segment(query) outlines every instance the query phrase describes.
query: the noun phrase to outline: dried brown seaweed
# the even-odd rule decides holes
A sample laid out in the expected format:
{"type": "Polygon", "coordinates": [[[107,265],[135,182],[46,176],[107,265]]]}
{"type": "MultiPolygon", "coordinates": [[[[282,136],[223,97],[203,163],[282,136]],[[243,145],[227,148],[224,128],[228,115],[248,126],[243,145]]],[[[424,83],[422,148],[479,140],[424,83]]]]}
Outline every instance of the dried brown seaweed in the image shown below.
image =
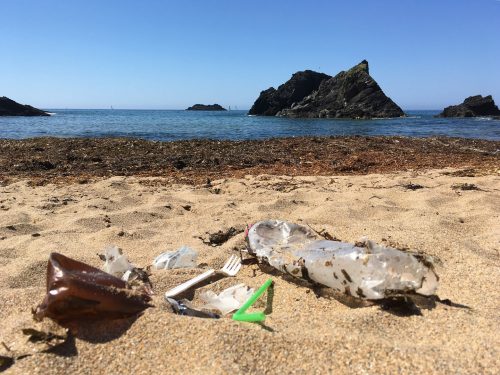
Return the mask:
{"type": "MultiPolygon", "coordinates": [[[[468,169],[454,173],[458,176],[477,176],[497,169],[500,156],[498,152],[500,142],[472,139],[393,137],[370,137],[350,136],[346,137],[302,137],[244,141],[192,140],[169,142],[154,142],[137,139],[103,138],[92,139],[72,138],[37,138],[22,140],[0,140],[0,184],[5,184],[19,178],[31,177],[33,185],[43,185],[48,183],[73,181],[79,183],[86,183],[101,177],[117,175],[159,176],[190,183],[205,184],[208,178],[213,181],[224,177],[265,174],[297,176],[312,175],[387,173],[410,169],[414,171],[451,167],[468,169]],[[178,160],[182,160],[183,169],[176,168],[174,164],[178,160]],[[116,158],[117,154],[127,155],[127,158],[116,158]],[[36,151],[27,157],[27,149],[36,151]]],[[[220,191],[218,186],[210,190],[215,194],[220,191]]]]}
{"type": "Polygon", "coordinates": [[[208,236],[208,240],[205,240],[202,236],[198,237],[204,244],[212,246],[220,246],[236,235],[243,232],[244,229],[231,227],[225,231],[220,230],[214,233],[208,233],[207,231],[208,236]]]}

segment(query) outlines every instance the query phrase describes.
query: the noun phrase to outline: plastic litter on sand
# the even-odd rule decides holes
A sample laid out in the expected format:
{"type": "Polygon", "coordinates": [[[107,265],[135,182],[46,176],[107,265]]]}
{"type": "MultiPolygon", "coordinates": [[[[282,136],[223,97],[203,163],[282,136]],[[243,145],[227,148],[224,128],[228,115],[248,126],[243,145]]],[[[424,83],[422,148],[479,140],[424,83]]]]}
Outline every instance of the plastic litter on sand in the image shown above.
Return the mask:
{"type": "Polygon", "coordinates": [[[175,251],[171,252],[165,252],[156,257],[153,262],[153,267],[158,270],[163,269],[187,268],[196,267],[197,263],[197,257],[198,255],[196,251],[186,246],[182,246],[182,247],[175,251]]]}
{"type": "Polygon", "coordinates": [[[217,294],[211,291],[205,291],[200,294],[200,299],[205,302],[204,309],[214,309],[220,311],[224,315],[236,310],[237,310],[250,298],[254,291],[254,289],[250,288],[243,284],[238,284],[228,288],[217,294]]]}
{"type": "Polygon", "coordinates": [[[112,246],[105,247],[104,252],[105,263],[103,267],[104,271],[116,277],[122,278],[127,272],[127,275],[124,280],[126,281],[130,273],[126,271],[131,271],[134,267],[127,259],[123,254],[122,250],[116,246],[112,246]]]}
{"type": "Polygon", "coordinates": [[[438,277],[433,268],[432,261],[429,257],[379,245],[371,241],[366,241],[361,245],[344,242],[318,239],[315,233],[303,226],[279,220],[268,220],[256,223],[248,231],[249,252],[261,259],[280,271],[302,279],[315,282],[361,299],[376,300],[398,295],[416,293],[427,297],[435,294],[438,286],[438,277]]]}

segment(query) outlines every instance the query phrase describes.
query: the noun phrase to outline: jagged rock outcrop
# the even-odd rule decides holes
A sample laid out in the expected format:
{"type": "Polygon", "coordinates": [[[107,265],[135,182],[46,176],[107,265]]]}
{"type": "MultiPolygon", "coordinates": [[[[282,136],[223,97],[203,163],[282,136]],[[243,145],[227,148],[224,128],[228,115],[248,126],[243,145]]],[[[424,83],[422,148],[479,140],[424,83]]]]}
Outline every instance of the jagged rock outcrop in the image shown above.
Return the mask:
{"type": "Polygon", "coordinates": [[[488,116],[500,116],[500,110],[496,105],[491,95],[484,97],[477,95],[466,98],[463,103],[458,105],[446,107],[441,114],[436,117],[465,117],[488,116]]]}
{"type": "Polygon", "coordinates": [[[4,96],[0,98],[0,116],[51,116],[46,112],[28,105],[23,105],[12,100],[4,96]]]}
{"type": "Polygon", "coordinates": [[[293,103],[298,103],[317,89],[324,80],[331,78],[331,76],[313,71],[309,70],[294,73],[289,81],[279,86],[277,90],[272,87],[264,91],[262,91],[249,112],[250,115],[256,115],[273,116],[283,109],[291,107],[293,103]]]}
{"type": "MultiPolygon", "coordinates": [[[[334,77],[324,75],[327,79],[322,79],[316,89],[312,89],[310,93],[300,100],[289,101],[277,112],[250,111],[250,114],[272,115],[296,118],[349,118],[356,119],[396,117],[400,117],[405,115],[401,108],[385,95],[379,86],[369,74],[368,62],[364,60],[350,70],[341,72],[334,77]]],[[[260,109],[259,102],[266,97],[275,94],[272,88],[262,92],[252,108],[260,109]]]]}
{"type": "Polygon", "coordinates": [[[199,111],[225,111],[227,110],[218,104],[208,105],[200,104],[196,104],[192,106],[186,109],[186,110],[199,111]]]}

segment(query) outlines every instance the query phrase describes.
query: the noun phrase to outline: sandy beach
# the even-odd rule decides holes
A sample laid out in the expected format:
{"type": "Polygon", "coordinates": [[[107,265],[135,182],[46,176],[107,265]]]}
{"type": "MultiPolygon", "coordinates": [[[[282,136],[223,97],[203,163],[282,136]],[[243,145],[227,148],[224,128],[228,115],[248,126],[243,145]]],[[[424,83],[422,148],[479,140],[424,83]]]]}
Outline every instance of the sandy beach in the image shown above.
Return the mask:
{"type": "Polygon", "coordinates": [[[147,1],[25,1],[3,1],[0,6],[1,51],[0,85],[0,375],[193,374],[500,375],[500,48],[500,0],[478,1],[272,1],[147,1]]]}
{"type": "MultiPolygon", "coordinates": [[[[176,169],[170,162],[164,169],[118,170],[113,167],[81,170],[71,169],[71,160],[62,164],[63,152],[42,153],[39,159],[20,151],[17,160],[12,150],[34,147],[28,142],[0,141],[0,319],[0,356],[22,356],[5,373],[265,373],[425,373],[496,374],[500,367],[499,313],[500,189],[498,142],[485,142],[479,146],[464,140],[453,142],[438,153],[432,140],[418,147],[429,150],[427,158],[407,145],[398,150],[412,156],[394,163],[381,152],[367,168],[337,171],[320,167],[332,164],[331,159],[314,155],[287,166],[284,157],[265,162],[257,158],[246,167],[214,167],[201,170],[184,158],[185,167],[176,169]],[[269,218],[279,218],[326,231],[344,241],[354,242],[363,237],[399,248],[420,251],[435,258],[440,284],[437,295],[447,303],[437,303],[435,308],[405,315],[377,305],[353,309],[333,298],[317,295],[311,287],[254,264],[245,264],[235,278],[215,278],[187,296],[200,308],[199,293],[203,290],[218,291],[241,282],[255,289],[271,276],[275,283],[272,310],[263,326],[233,321],[228,317],[217,320],[176,316],[163,300],[163,292],[210,268],[220,268],[228,257],[245,247],[243,232],[217,247],[203,243],[209,234],[232,227],[242,230],[246,224],[269,218]],[[87,324],[55,352],[43,352],[38,344],[29,343],[21,329],[41,326],[32,320],[31,311],[45,296],[46,263],[50,252],[59,252],[99,268],[104,264],[97,255],[110,243],[119,246],[135,266],[147,267],[159,253],[187,245],[199,252],[198,268],[152,271],[151,279],[154,288],[153,305],[137,318],[113,322],[87,324]],[[46,171],[35,160],[53,163],[46,171]],[[417,165],[412,160],[433,160],[437,162],[417,165]],[[30,163],[36,170],[22,169],[22,162],[30,163]]],[[[345,163],[367,159],[368,148],[338,158],[345,163]]],[[[87,161],[87,166],[105,164],[108,159],[99,148],[101,160],[87,161]]],[[[128,162],[148,166],[146,162],[130,157],[128,162]]],[[[360,148],[368,142],[357,140],[360,148]]],[[[256,307],[264,309],[264,301],[256,307]]]]}

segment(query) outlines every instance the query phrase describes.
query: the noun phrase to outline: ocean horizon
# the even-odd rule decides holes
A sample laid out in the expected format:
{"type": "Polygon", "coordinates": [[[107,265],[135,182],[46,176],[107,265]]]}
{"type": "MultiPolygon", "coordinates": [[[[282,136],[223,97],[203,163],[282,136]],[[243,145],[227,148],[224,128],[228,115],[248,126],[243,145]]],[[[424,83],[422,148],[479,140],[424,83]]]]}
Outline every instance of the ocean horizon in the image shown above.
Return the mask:
{"type": "Polygon", "coordinates": [[[440,136],[500,140],[500,121],[487,117],[465,118],[434,118],[441,110],[404,110],[408,117],[402,118],[362,120],[334,119],[296,119],[248,115],[248,110],[214,111],[198,111],[147,109],[55,109],[44,109],[51,113],[51,117],[0,117],[0,138],[9,139],[23,139],[37,137],[128,137],[159,141],[168,141],[198,139],[242,140],[307,136],[393,136],[426,137],[440,136]]]}

